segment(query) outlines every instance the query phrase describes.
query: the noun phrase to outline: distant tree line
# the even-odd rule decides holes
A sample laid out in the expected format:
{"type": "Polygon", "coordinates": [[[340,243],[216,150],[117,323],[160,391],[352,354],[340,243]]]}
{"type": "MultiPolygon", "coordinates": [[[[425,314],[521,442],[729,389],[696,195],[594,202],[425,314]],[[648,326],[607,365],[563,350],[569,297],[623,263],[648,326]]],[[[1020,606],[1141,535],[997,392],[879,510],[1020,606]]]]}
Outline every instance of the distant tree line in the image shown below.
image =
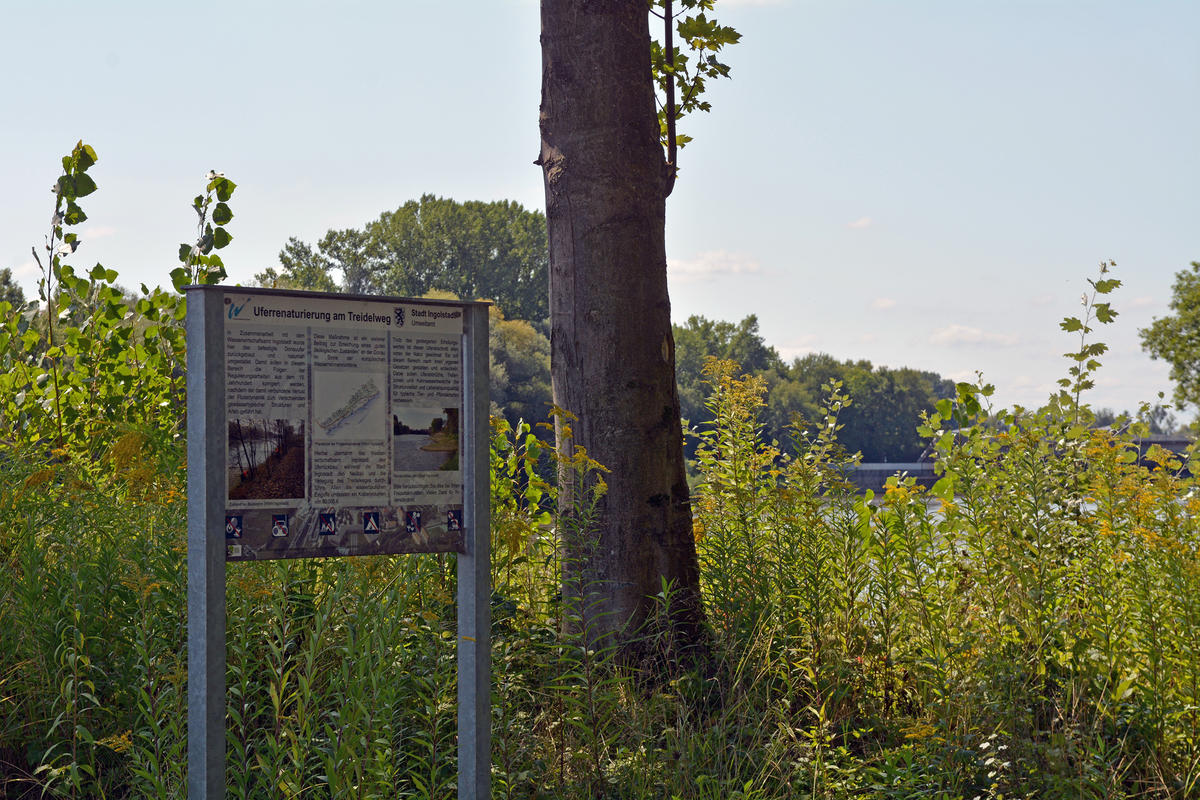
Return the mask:
{"type": "Polygon", "coordinates": [[[1092,427],[1101,428],[1105,427],[1122,428],[1134,421],[1145,424],[1148,432],[1152,435],[1192,435],[1191,429],[1186,425],[1181,425],[1171,406],[1163,403],[1145,404],[1136,412],[1125,411],[1119,412],[1110,407],[1103,407],[1095,410],[1092,427]]]}
{"type": "Polygon", "coordinates": [[[254,276],[259,285],[378,295],[421,296],[433,290],[449,291],[459,298],[491,300],[514,319],[544,320],[548,315],[548,250],[545,215],[513,201],[457,201],[428,194],[385,213],[358,229],[331,230],[314,246],[292,236],[279,254],[279,265],[254,276]]]}
{"type": "Polygon", "coordinates": [[[13,309],[21,309],[25,304],[25,297],[22,289],[13,276],[11,269],[7,268],[0,268],[0,302],[6,302],[10,304],[13,309]]]}
{"type": "Polygon", "coordinates": [[[693,426],[711,419],[705,404],[709,394],[701,369],[709,356],[735,361],[745,373],[763,377],[768,389],[764,432],[767,439],[777,441],[784,452],[795,452],[791,425],[796,421],[809,424],[823,420],[822,400],[824,388],[831,380],[840,381],[853,404],[841,414],[839,440],[850,453],[859,451],[867,462],[903,462],[917,460],[925,444],[916,431],[921,411],[932,411],[938,399],[954,397],[955,383],[932,371],[874,366],[869,360],[841,361],[826,353],[812,353],[786,363],[760,336],[757,317],[752,314],[736,324],[692,315],[683,326],[675,326],[676,364],[683,417],[693,426]]]}
{"type": "MultiPolygon", "coordinates": [[[[493,301],[490,324],[490,392],[492,412],[509,420],[545,421],[551,405],[550,345],[547,318],[548,255],[545,216],[511,201],[456,201],[427,194],[356,229],[330,230],[315,246],[291,237],[279,255],[279,264],[254,276],[260,285],[352,293],[485,299],[493,301]]],[[[864,461],[915,461],[925,445],[916,433],[920,412],[931,410],[938,399],[954,396],[954,383],[931,371],[875,366],[870,361],[842,361],[820,352],[786,362],[761,337],[755,315],[734,323],[691,316],[685,324],[673,326],[682,417],[694,426],[710,419],[705,405],[709,392],[701,371],[708,356],[735,361],[744,373],[762,376],[769,388],[764,434],[787,451],[794,451],[790,425],[796,420],[820,421],[823,387],[832,379],[841,381],[853,404],[842,413],[840,439],[850,452],[862,451],[864,461]]],[[[688,443],[688,456],[694,454],[695,442],[688,443]]]]}

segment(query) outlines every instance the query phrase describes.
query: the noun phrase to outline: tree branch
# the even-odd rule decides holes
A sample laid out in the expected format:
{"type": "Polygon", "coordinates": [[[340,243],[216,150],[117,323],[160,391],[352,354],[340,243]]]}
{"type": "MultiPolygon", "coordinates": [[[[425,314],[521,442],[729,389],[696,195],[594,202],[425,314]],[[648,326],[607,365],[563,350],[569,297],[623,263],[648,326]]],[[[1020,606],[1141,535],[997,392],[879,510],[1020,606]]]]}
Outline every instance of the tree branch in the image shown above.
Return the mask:
{"type": "Polygon", "coordinates": [[[669,78],[666,95],[667,144],[666,183],[663,196],[669,196],[673,190],[678,170],[677,165],[676,104],[675,102],[676,81],[673,39],[673,17],[672,0],[664,0],[664,67],[668,72],[669,78]]]}

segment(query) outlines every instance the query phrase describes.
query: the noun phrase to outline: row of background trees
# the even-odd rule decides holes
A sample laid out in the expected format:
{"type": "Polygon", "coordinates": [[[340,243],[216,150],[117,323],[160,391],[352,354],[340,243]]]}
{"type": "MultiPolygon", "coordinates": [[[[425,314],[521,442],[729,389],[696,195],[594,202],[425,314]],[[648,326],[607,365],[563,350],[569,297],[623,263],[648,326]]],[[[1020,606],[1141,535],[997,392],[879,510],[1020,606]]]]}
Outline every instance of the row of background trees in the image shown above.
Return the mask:
{"type": "MultiPolygon", "coordinates": [[[[357,228],[330,230],[314,245],[292,236],[279,254],[279,265],[255,274],[255,282],[264,286],[354,293],[487,298],[495,302],[490,326],[492,412],[509,420],[544,421],[551,407],[550,342],[546,291],[548,261],[545,215],[513,201],[457,201],[426,194],[357,228]]],[[[938,400],[955,397],[955,382],[934,371],[876,365],[868,360],[841,360],[827,353],[812,353],[787,361],[763,339],[755,314],[735,323],[693,315],[683,325],[673,325],[681,414],[693,426],[710,420],[706,404],[710,391],[701,370],[707,357],[734,360],[745,373],[764,377],[768,388],[764,433],[787,453],[796,450],[787,429],[794,419],[818,420],[823,389],[833,379],[852,397],[852,405],[842,413],[840,440],[850,453],[861,452],[864,462],[914,462],[925,447],[916,430],[921,412],[932,411],[938,400]]],[[[1178,420],[1163,406],[1154,406],[1145,417],[1154,433],[1172,433],[1178,420]]],[[[1171,356],[1152,334],[1169,325],[1159,320],[1142,334],[1153,357],[1171,356]]],[[[1179,293],[1191,291],[1196,266],[1177,281],[1175,305],[1188,300],[1179,293]]],[[[1098,409],[1097,425],[1113,424],[1122,415],[1114,409],[1098,409]]],[[[1179,406],[1196,400],[1186,393],[1193,383],[1180,380],[1179,406]]],[[[687,456],[694,456],[696,441],[687,442],[687,456]]],[[[1170,317],[1172,332],[1180,326],[1180,317],[1170,317]]],[[[1185,353],[1179,363],[1190,363],[1185,353]]]]}
{"type": "MultiPolygon", "coordinates": [[[[548,260],[545,215],[512,201],[458,201],[426,194],[358,228],[328,231],[314,246],[293,236],[279,254],[279,264],[255,275],[255,282],[265,286],[408,296],[446,295],[485,298],[495,301],[491,322],[491,396],[494,412],[514,424],[519,420],[544,421],[551,407],[550,347],[546,287],[548,260]]],[[[734,360],[746,373],[763,376],[769,386],[767,435],[791,451],[787,427],[796,416],[818,420],[822,388],[831,380],[839,380],[855,401],[844,417],[843,440],[851,452],[861,451],[865,461],[915,461],[924,446],[915,431],[920,412],[932,410],[937,400],[954,396],[954,383],[934,372],[873,366],[869,361],[842,361],[821,352],[786,362],[760,335],[757,318],[752,314],[736,324],[693,315],[684,324],[673,326],[682,417],[694,425],[710,419],[705,404],[710,392],[701,371],[707,357],[734,360]]],[[[688,456],[694,455],[695,441],[688,443],[688,456]]]]}
{"type": "Polygon", "coordinates": [[[262,285],[353,293],[422,296],[433,290],[453,293],[457,297],[483,297],[495,299],[511,318],[543,321],[548,315],[548,257],[545,215],[512,201],[456,201],[427,194],[358,228],[331,230],[314,246],[292,236],[280,253],[279,269],[272,267],[254,277],[262,285]]]}
{"type": "MultiPolygon", "coordinates": [[[[551,405],[550,349],[546,286],[548,262],[544,214],[512,201],[456,201],[427,194],[356,229],[330,230],[315,246],[292,237],[279,254],[279,264],[255,275],[256,284],[284,288],[421,296],[483,297],[494,300],[490,333],[492,411],[511,422],[545,420],[551,405]]],[[[934,371],[873,365],[869,360],[840,360],[827,353],[812,353],[787,361],[763,339],[754,314],[736,323],[693,316],[673,328],[676,346],[676,371],[683,419],[694,425],[710,421],[706,403],[710,393],[701,370],[708,356],[732,360],[746,373],[763,377],[767,383],[766,434],[788,452],[795,452],[786,429],[796,417],[819,420],[822,391],[831,379],[839,381],[854,403],[843,412],[840,442],[868,462],[908,462],[918,458],[924,446],[915,429],[921,412],[932,410],[937,400],[954,397],[955,383],[934,371]]],[[[1147,352],[1172,364],[1178,407],[1200,400],[1195,374],[1200,355],[1187,347],[1190,309],[1200,307],[1200,264],[1178,274],[1169,315],[1141,332],[1147,352]]],[[[1179,431],[1178,418],[1160,404],[1143,415],[1154,434],[1179,431]]],[[[20,308],[26,298],[9,269],[0,269],[0,299],[20,308]]],[[[1096,410],[1096,425],[1111,425],[1122,416],[1115,408],[1096,410]]],[[[696,441],[687,442],[687,457],[694,456],[696,441]]]]}
{"type": "MultiPolygon", "coordinates": [[[[358,228],[328,231],[314,246],[293,236],[279,254],[279,264],[255,275],[257,284],[274,287],[419,296],[483,297],[495,301],[491,322],[491,396],[494,412],[511,422],[545,420],[551,404],[550,347],[546,290],[548,260],[545,215],[510,201],[458,201],[427,194],[358,228]]],[[[860,451],[867,462],[905,462],[917,460],[924,446],[916,431],[920,413],[932,410],[939,399],[954,397],[955,383],[933,371],[872,365],[868,360],[840,360],[826,353],[811,353],[787,362],[761,335],[757,318],[753,314],[736,323],[691,315],[683,325],[673,325],[681,414],[693,426],[710,420],[706,404],[710,392],[701,370],[708,357],[732,360],[746,373],[763,377],[767,385],[766,435],[787,451],[795,451],[787,428],[796,417],[818,421],[823,387],[837,379],[854,402],[843,414],[841,440],[850,452],[860,451]]],[[[687,443],[687,456],[694,456],[695,440],[687,443]]]]}
{"type": "MultiPolygon", "coordinates": [[[[279,254],[279,264],[255,275],[255,282],[264,286],[355,293],[486,298],[495,302],[490,323],[492,412],[509,420],[544,421],[551,407],[550,341],[546,289],[548,261],[545,215],[513,201],[458,201],[426,194],[358,228],[330,230],[314,245],[292,236],[279,254]]],[[[681,415],[693,426],[710,420],[706,404],[710,391],[701,370],[708,356],[732,360],[746,373],[763,377],[767,383],[766,436],[787,452],[796,451],[787,428],[797,416],[807,420],[821,420],[820,404],[824,387],[832,380],[840,381],[853,404],[842,413],[840,440],[850,453],[861,452],[865,462],[912,462],[919,457],[925,445],[916,431],[921,412],[932,411],[938,400],[955,397],[955,383],[934,371],[876,365],[868,360],[841,360],[827,353],[812,353],[787,361],[763,338],[754,314],[734,323],[693,315],[683,325],[673,325],[681,415]]],[[[1171,433],[1177,422],[1164,406],[1155,406],[1145,418],[1154,433],[1171,433]]],[[[1113,424],[1121,415],[1113,409],[1098,409],[1097,425],[1113,424]]],[[[696,441],[686,443],[687,457],[694,456],[696,441]]],[[[1181,405],[1197,398],[1177,397],[1181,405]]],[[[1193,281],[1176,284],[1181,286],[1190,291],[1193,281]]]]}

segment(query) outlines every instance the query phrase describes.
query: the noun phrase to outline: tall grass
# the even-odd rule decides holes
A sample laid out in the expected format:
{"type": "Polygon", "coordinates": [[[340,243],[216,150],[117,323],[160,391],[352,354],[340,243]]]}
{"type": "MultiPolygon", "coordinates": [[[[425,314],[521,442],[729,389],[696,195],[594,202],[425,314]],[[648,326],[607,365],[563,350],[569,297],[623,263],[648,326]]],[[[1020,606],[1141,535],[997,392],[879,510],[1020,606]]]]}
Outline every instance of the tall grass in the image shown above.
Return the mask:
{"type": "MultiPolygon", "coordinates": [[[[711,363],[713,424],[698,432],[695,528],[711,637],[708,662],[694,669],[652,654],[672,651],[670,626],[645,625],[647,663],[625,664],[588,632],[587,598],[601,586],[562,586],[584,574],[561,561],[557,536],[589,536],[592,504],[604,473],[580,452],[568,465],[577,471],[573,509],[556,510],[553,453],[525,426],[493,430],[493,788],[497,798],[627,798],[908,797],[1188,798],[1200,793],[1200,492],[1179,456],[1152,451],[1157,467],[1140,465],[1128,430],[1090,430],[1087,411],[1063,396],[1043,409],[986,414],[984,393],[969,385],[922,422],[942,474],[932,491],[898,475],[879,497],[857,494],[844,478],[854,460],[837,447],[837,415],[853,400],[831,385],[825,418],[796,428],[799,456],[789,459],[760,438],[763,384],[726,363],[711,363]]],[[[134,431],[123,433],[97,462],[13,446],[0,461],[0,783],[7,797],[181,797],[186,783],[185,530],[181,450],[170,438],[134,431]]],[[[236,564],[229,569],[227,769],[231,797],[452,797],[455,783],[454,564],[444,556],[407,556],[236,564]]],[[[665,584],[657,599],[667,619],[674,588],[665,584]]]]}

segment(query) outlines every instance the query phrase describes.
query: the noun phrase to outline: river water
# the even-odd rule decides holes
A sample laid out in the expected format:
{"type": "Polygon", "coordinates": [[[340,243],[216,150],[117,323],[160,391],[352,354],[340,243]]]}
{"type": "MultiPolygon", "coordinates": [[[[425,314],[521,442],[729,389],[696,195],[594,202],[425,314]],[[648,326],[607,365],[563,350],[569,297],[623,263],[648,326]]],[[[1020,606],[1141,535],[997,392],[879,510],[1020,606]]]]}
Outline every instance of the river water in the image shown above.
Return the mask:
{"type": "Polygon", "coordinates": [[[437,470],[448,460],[452,453],[444,452],[431,452],[420,449],[431,442],[430,437],[425,434],[407,434],[393,437],[395,461],[395,469],[401,471],[428,471],[437,470]]]}

